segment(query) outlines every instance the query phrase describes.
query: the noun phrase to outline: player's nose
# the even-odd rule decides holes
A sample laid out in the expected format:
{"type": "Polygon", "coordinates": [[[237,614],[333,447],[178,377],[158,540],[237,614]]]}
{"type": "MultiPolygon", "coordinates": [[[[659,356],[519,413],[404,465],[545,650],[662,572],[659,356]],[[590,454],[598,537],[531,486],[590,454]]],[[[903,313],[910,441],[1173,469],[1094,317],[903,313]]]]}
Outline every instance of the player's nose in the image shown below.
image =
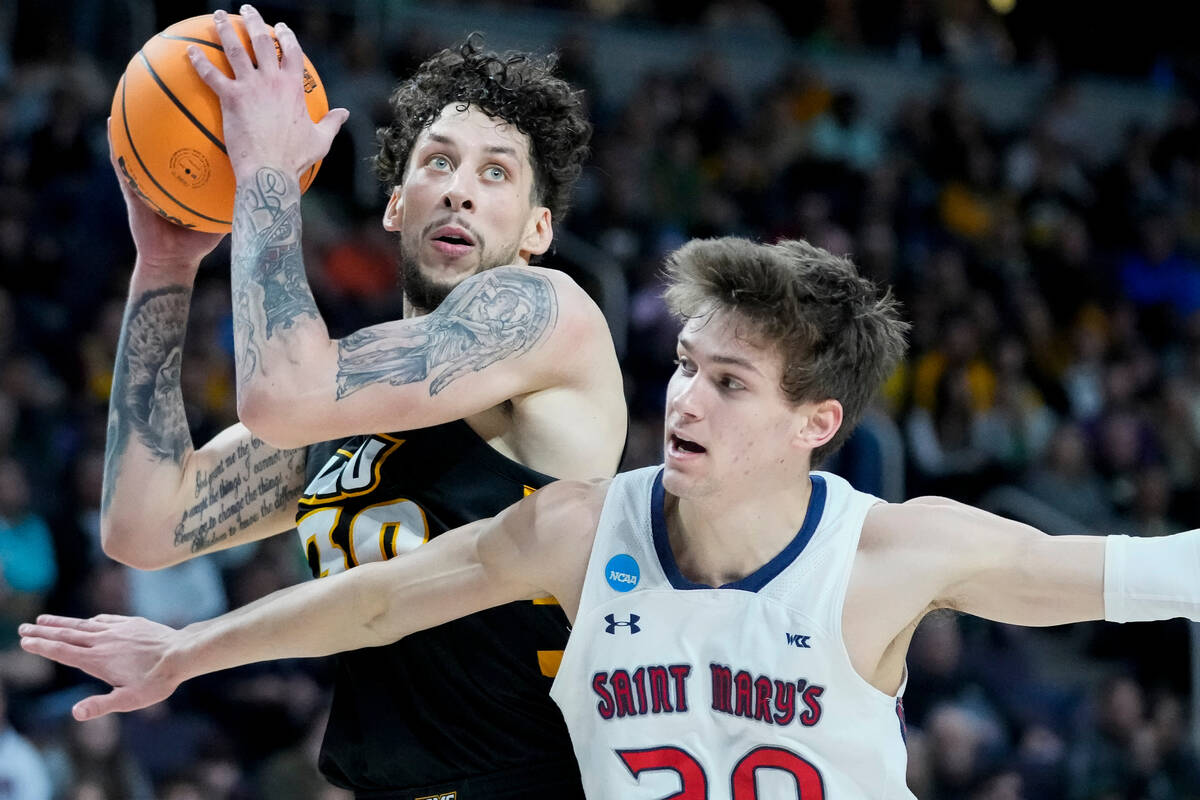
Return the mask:
{"type": "Polygon", "coordinates": [[[474,209],[474,202],[472,198],[472,192],[468,182],[469,178],[463,177],[463,171],[459,170],[454,175],[444,193],[442,199],[443,206],[449,210],[456,212],[462,210],[468,211],[474,209]]]}
{"type": "Polygon", "coordinates": [[[695,377],[677,376],[675,381],[672,381],[671,391],[668,398],[668,409],[680,416],[695,419],[703,417],[702,383],[695,377]]]}

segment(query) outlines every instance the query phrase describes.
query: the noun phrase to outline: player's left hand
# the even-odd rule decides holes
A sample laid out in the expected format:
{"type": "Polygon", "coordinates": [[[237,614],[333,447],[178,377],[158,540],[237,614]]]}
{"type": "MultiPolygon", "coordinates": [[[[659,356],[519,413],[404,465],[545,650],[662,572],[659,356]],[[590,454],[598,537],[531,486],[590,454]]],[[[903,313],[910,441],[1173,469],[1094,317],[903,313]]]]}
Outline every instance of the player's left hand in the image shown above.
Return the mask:
{"type": "Polygon", "coordinates": [[[317,123],[313,122],[306,106],[303,88],[304,56],[294,33],[282,22],[274,27],[281,55],[277,56],[275,43],[261,15],[249,4],[239,10],[253,49],[254,62],[225,11],[214,11],[215,27],[235,77],[229,78],[195,46],[188,47],[188,57],[199,76],[218,96],[222,111],[224,140],[237,180],[249,178],[261,167],[275,167],[296,175],[326,155],[334,137],[350,113],[344,108],[333,108],[317,123]]]}
{"type": "Polygon", "coordinates": [[[75,668],[112,685],[111,693],[91,696],[77,703],[71,711],[76,720],[84,721],[112,712],[130,711],[151,705],[168,697],[182,680],[170,674],[163,661],[179,631],[143,618],[112,615],[101,615],[87,619],[40,614],[36,624],[22,624],[18,629],[23,650],[75,668]]]}

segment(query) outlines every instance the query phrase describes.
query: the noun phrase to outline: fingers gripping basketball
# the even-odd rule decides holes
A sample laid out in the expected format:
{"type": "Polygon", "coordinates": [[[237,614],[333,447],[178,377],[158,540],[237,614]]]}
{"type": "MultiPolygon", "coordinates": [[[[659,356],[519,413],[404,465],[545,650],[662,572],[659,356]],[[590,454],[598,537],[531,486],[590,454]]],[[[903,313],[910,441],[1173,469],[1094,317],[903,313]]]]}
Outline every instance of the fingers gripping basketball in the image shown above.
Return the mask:
{"type": "MultiPolygon", "coordinates": [[[[140,198],[164,217],[183,226],[213,233],[228,232],[231,226],[236,181],[223,142],[222,112],[216,95],[204,84],[188,59],[187,48],[195,44],[228,77],[234,73],[226,59],[211,14],[177,22],[152,38],[131,60],[115,91],[112,108],[112,143],[120,172],[140,198]]],[[[307,109],[314,122],[321,120],[329,109],[324,87],[311,62],[304,57],[303,86],[307,109]]],[[[240,16],[229,16],[251,59],[254,52],[240,16]]],[[[321,164],[318,160],[300,175],[301,191],[308,188],[321,164]]]]}

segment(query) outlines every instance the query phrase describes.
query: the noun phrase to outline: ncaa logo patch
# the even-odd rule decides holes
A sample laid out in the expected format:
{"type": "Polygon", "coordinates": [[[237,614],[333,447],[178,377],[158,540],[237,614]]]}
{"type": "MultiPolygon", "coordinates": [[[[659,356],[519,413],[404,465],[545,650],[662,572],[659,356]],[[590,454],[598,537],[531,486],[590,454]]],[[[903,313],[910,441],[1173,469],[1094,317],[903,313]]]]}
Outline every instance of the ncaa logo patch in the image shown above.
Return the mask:
{"type": "Polygon", "coordinates": [[[612,589],[618,592],[629,592],[640,582],[640,567],[634,558],[626,554],[620,554],[610,558],[605,567],[605,578],[612,589]]]}

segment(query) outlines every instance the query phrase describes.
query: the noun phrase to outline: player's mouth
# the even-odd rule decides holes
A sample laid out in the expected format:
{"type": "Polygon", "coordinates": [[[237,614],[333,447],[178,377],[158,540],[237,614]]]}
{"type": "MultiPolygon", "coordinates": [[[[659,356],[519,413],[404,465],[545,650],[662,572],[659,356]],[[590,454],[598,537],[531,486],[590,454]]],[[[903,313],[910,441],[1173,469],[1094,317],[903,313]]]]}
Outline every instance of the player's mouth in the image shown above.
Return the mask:
{"type": "Polygon", "coordinates": [[[695,442],[679,435],[675,433],[671,433],[667,442],[667,455],[674,459],[687,459],[697,457],[707,452],[706,448],[695,442]]]}
{"type": "Polygon", "coordinates": [[[442,226],[433,231],[429,238],[431,246],[439,253],[452,258],[458,258],[472,251],[475,245],[475,239],[466,229],[456,226],[442,226]]]}

